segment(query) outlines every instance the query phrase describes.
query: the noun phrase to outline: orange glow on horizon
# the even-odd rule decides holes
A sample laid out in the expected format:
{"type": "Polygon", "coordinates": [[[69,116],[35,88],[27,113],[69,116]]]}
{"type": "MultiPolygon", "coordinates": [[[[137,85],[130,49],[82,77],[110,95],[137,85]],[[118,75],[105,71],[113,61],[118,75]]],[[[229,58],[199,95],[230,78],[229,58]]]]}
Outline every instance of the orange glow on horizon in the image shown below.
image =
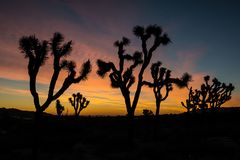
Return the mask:
{"type": "MultiPolygon", "coordinates": [[[[61,103],[65,106],[65,110],[63,113],[65,116],[66,114],[71,115],[74,113],[71,105],[69,104],[68,99],[74,93],[79,92],[85,96],[90,102],[89,106],[80,113],[83,115],[127,115],[123,97],[122,96],[119,89],[115,89],[111,88],[110,83],[108,76],[103,79],[97,76],[94,68],[87,81],[83,81],[79,84],[75,84],[70,87],[60,98],[61,103]]],[[[160,114],[177,113],[186,112],[185,108],[180,105],[181,101],[185,101],[187,97],[188,93],[188,89],[178,89],[175,85],[173,90],[167,99],[161,103],[161,107],[160,114]]],[[[9,95],[20,95],[29,97],[25,100],[19,100],[11,102],[2,101],[2,106],[6,106],[15,107],[24,110],[30,110],[34,111],[33,100],[28,89],[17,89],[5,88],[1,87],[1,92],[9,95]]],[[[152,90],[146,87],[143,87],[139,102],[135,112],[136,115],[141,115],[143,109],[150,109],[155,113],[155,99],[152,90]]],[[[199,88],[202,82],[202,77],[205,75],[200,73],[193,75],[194,79],[190,84],[194,88],[199,88]]],[[[238,106],[240,100],[238,95],[234,93],[233,95],[233,99],[222,106],[238,106]]],[[[56,102],[52,102],[46,112],[53,114],[56,114],[55,103],[56,102]]],[[[46,98],[47,92],[39,92],[40,98],[43,103],[46,98]]],[[[60,85],[63,78],[60,78],[59,85],[55,88],[58,89],[60,85]]],[[[49,74],[43,78],[49,77],[49,74]]],[[[47,82],[42,81],[47,85],[47,82]]],[[[134,91],[135,86],[132,90],[134,91]]],[[[64,74],[61,75],[64,76],[64,74]]]]}

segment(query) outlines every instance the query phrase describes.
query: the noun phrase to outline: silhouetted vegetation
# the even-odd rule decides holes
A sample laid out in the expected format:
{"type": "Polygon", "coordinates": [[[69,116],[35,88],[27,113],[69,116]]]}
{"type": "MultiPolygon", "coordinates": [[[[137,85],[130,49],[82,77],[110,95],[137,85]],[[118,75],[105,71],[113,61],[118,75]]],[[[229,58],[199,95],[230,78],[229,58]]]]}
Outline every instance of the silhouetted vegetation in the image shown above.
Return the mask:
{"type": "Polygon", "coordinates": [[[64,110],[64,106],[62,104],[61,106],[60,100],[57,100],[56,103],[56,109],[58,117],[61,117],[64,110]]]}
{"type": "Polygon", "coordinates": [[[75,112],[75,116],[77,117],[79,116],[81,111],[87,107],[89,104],[91,102],[84,97],[83,96],[83,95],[78,92],[77,94],[73,94],[72,97],[69,98],[69,101],[70,103],[73,107],[75,112]]]}
{"type": "Polygon", "coordinates": [[[110,72],[109,77],[111,81],[111,86],[114,88],[119,88],[124,98],[127,112],[129,117],[133,119],[135,110],[137,106],[139,98],[143,84],[143,77],[144,73],[150,62],[153,54],[156,49],[161,45],[167,45],[170,41],[166,33],[162,33],[161,27],[154,25],[150,25],[145,28],[141,26],[134,27],[133,31],[134,35],[138,37],[141,41],[141,47],[142,45],[141,52],[137,51],[132,55],[125,53],[125,47],[130,44],[130,40],[124,36],[121,41],[117,41],[113,44],[117,49],[117,54],[119,59],[119,63],[120,64],[116,65],[112,62],[106,62],[102,60],[97,60],[98,69],[97,74],[103,78],[104,78],[107,72],[110,72]],[[133,73],[137,66],[140,66],[140,70],[137,74],[137,85],[135,93],[132,101],[131,102],[130,89],[135,82],[135,77],[133,73]],[[130,61],[132,62],[128,68],[126,65],[126,61],[130,61]],[[151,42],[153,37],[153,44],[148,47],[151,42]]]}
{"type": "Polygon", "coordinates": [[[231,83],[228,85],[220,82],[215,78],[210,82],[210,76],[204,76],[204,82],[199,89],[189,89],[188,98],[185,103],[181,102],[182,106],[186,108],[188,113],[200,111],[206,113],[203,122],[201,114],[195,114],[186,117],[185,113],[177,115],[160,115],[160,110],[161,102],[167,99],[168,95],[173,89],[173,83],[181,88],[187,87],[191,77],[187,72],[180,78],[172,78],[170,70],[161,66],[161,62],[152,63],[151,72],[152,81],[147,81],[143,79],[145,71],[149,65],[153,54],[160,45],[166,45],[171,42],[166,33],[163,33],[161,27],[154,25],[149,25],[147,28],[137,26],[133,28],[133,32],[141,41],[141,51],[136,51],[132,54],[126,53],[126,46],[130,45],[130,40],[124,36],[121,41],[116,41],[113,45],[117,48],[118,64],[111,62],[106,62],[100,59],[96,60],[98,68],[97,73],[103,79],[108,72],[112,88],[119,88],[124,99],[127,113],[127,117],[123,116],[113,117],[81,117],[81,122],[75,117],[79,117],[82,110],[88,107],[90,101],[78,92],[70,97],[69,101],[75,112],[75,116],[64,116],[60,124],[56,116],[43,113],[49,106],[52,102],[56,100],[56,109],[58,117],[62,116],[64,108],[58,99],[72,84],[86,80],[88,75],[91,71],[91,65],[89,60],[83,64],[78,76],[76,72],[76,66],[74,62],[65,59],[72,52],[72,41],[64,42],[64,36],[60,33],[54,33],[53,38],[49,41],[45,40],[41,41],[33,35],[31,36],[23,36],[19,41],[20,50],[28,60],[28,68],[30,92],[33,98],[36,111],[34,124],[31,112],[24,112],[17,110],[0,109],[0,136],[1,144],[0,148],[1,158],[16,159],[67,159],[158,159],[160,154],[162,159],[201,159],[207,149],[211,151],[205,155],[212,155],[221,155],[217,159],[225,158],[236,159],[240,159],[239,135],[240,131],[238,126],[240,112],[239,108],[234,108],[226,109],[221,107],[225,102],[231,99],[231,95],[234,87],[231,83]],[[40,104],[39,94],[37,90],[37,78],[39,71],[49,57],[49,52],[53,58],[53,68],[46,100],[40,104]],[[138,116],[134,119],[134,114],[138,103],[142,88],[145,85],[153,89],[154,94],[156,101],[156,109],[155,118],[152,111],[148,109],[143,110],[143,116],[138,116]],[[66,70],[68,73],[58,90],[54,89],[57,83],[62,70],[66,70]],[[133,86],[136,81],[136,87],[133,95],[131,94],[133,86]],[[28,156],[29,149],[33,149],[32,157],[28,156]],[[206,110],[219,111],[214,114],[206,110]],[[36,126],[35,130],[31,130],[33,124],[36,126]],[[39,156],[39,150],[44,154],[39,156]],[[20,150],[22,146],[25,150],[20,150]],[[158,120],[161,120],[161,125],[158,120]],[[137,66],[139,69],[137,73],[137,66]]]}
{"type": "Polygon", "coordinates": [[[148,109],[143,109],[143,113],[142,111],[143,115],[143,116],[148,117],[150,117],[154,115],[152,111],[148,109]]]}
{"type": "Polygon", "coordinates": [[[53,37],[50,42],[45,40],[41,41],[33,35],[29,36],[23,36],[19,41],[19,48],[20,50],[28,60],[28,72],[30,80],[30,91],[33,98],[36,111],[35,122],[35,134],[33,148],[33,159],[38,159],[38,151],[41,133],[40,120],[44,111],[48,108],[51,102],[59,98],[69,87],[71,85],[87,79],[87,75],[91,72],[91,65],[89,60],[84,63],[80,72],[79,76],[76,76],[76,67],[75,62],[64,59],[65,57],[69,56],[72,50],[72,41],[64,43],[64,36],[60,33],[54,33],[53,37]],[[53,73],[51,78],[48,92],[47,97],[44,103],[40,104],[39,94],[37,90],[37,76],[41,67],[43,66],[48,58],[49,51],[53,57],[53,73]],[[62,70],[67,70],[68,74],[64,80],[61,87],[56,92],[55,88],[59,75],[62,70]]]}
{"type": "Polygon", "coordinates": [[[171,71],[163,67],[161,67],[162,63],[159,61],[157,62],[152,64],[151,69],[151,77],[152,75],[153,82],[145,81],[143,81],[143,85],[147,85],[148,87],[153,88],[154,96],[155,94],[156,104],[156,110],[155,115],[158,116],[159,116],[160,112],[160,105],[162,101],[166,100],[169,94],[169,92],[173,90],[173,88],[172,84],[176,84],[180,88],[187,87],[188,83],[191,79],[191,76],[187,73],[183,74],[182,78],[171,78],[171,71]],[[163,93],[161,91],[164,87],[165,89],[164,96],[163,93]]]}
{"type": "Polygon", "coordinates": [[[224,104],[227,100],[228,102],[231,98],[232,91],[234,90],[234,86],[230,83],[229,85],[224,84],[226,83],[222,83],[216,78],[212,79],[212,83],[208,82],[210,81],[210,76],[205,76],[204,79],[204,83],[202,84],[200,89],[196,89],[193,91],[192,87],[190,88],[188,98],[186,101],[186,103],[181,102],[182,106],[186,108],[187,110],[187,112],[195,112],[198,110],[202,111],[200,112],[205,112],[209,109],[212,111],[219,110],[223,103],[224,104]]]}
{"type": "Polygon", "coordinates": [[[51,104],[51,102],[59,98],[68,88],[68,87],[74,83],[78,83],[83,80],[86,80],[88,75],[91,70],[91,65],[89,60],[83,64],[82,68],[80,72],[79,76],[76,76],[76,67],[75,62],[64,59],[65,57],[69,56],[72,50],[72,41],[64,43],[64,36],[60,33],[54,33],[53,37],[49,42],[45,40],[41,41],[33,35],[29,36],[23,36],[19,41],[19,47],[21,51],[28,60],[28,72],[30,80],[30,92],[33,97],[37,115],[41,115],[44,110],[51,104]],[[48,54],[50,51],[53,58],[53,72],[50,83],[46,101],[42,105],[40,104],[39,95],[36,86],[37,82],[37,76],[41,67],[43,66],[48,58],[48,54]],[[63,70],[67,70],[68,74],[59,90],[55,92],[55,88],[60,72],[63,70]]]}

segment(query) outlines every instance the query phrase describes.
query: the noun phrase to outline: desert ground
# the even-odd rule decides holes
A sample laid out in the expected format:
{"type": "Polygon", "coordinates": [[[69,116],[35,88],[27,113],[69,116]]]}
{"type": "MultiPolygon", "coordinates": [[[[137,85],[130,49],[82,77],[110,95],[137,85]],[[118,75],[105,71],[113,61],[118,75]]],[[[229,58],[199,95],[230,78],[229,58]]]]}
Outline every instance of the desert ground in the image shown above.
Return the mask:
{"type": "Polygon", "coordinates": [[[134,122],[131,126],[126,116],[120,116],[112,117],[108,116],[104,117],[96,117],[90,116],[77,118],[69,116],[57,117],[49,114],[45,114],[41,121],[38,132],[37,141],[35,132],[34,113],[21,111],[12,109],[1,109],[0,114],[0,160],[31,160],[33,147],[37,142],[38,146],[38,159],[43,160],[124,160],[132,159],[141,160],[213,160],[240,160],[240,110],[232,108],[230,109],[225,109],[217,113],[195,114],[187,114],[185,113],[176,115],[172,114],[166,115],[162,115],[157,119],[153,117],[136,116],[134,122]],[[133,132],[131,137],[129,131],[133,132]]]}

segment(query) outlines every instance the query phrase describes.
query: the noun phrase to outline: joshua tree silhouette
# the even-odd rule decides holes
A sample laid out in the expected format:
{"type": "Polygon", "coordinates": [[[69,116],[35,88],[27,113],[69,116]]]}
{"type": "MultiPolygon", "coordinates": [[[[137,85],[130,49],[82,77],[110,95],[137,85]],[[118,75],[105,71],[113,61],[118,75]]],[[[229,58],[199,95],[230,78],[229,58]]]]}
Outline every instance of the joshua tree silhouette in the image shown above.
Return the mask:
{"type": "Polygon", "coordinates": [[[84,63],[80,72],[80,75],[76,77],[76,72],[75,70],[76,66],[74,62],[63,59],[63,58],[69,56],[72,50],[72,40],[64,44],[64,36],[60,33],[54,33],[53,37],[49,42],[45,40],[41,41],[33,35],[29,36],[23,36],[19,41],[19,48],[20,50],[28,60],[28,72],[30,80],[30,91],[33,98],[36,111],[35,120],[36,127],[35,132],[35,137],[33,149],[33,160],[38,158],[39,139],[41,134],[40,124],[40,120],[42,116],[43,111],[48,108],[52,101],[57,99],[74,83],[78,83],[83,80],[87,80],[87,76],[91,70],[91,65],[89,60],[84,63]],[[50,51],[53,58],[53,73],[51,78],[48,92],[47,97],[44,103],[40,105],[39,93],[38,95],[36,84],[37,86],[37,76],[41,67],[43,66],[48,58],[48,54],[50,51]],[[63,69],[67,70],[68,74],[59,90],[58,91],[54,91],[60,73],[63,69]]]}
{"type": "Polygon", "coordinates": [[[114,88],[120,88],[122,94],[124,98],[128,117],[133,119],[135,110],[137,106],[139,98],[143,84],[143,77],[145,70],[149,64],[151,60],[153,52],[161,45],[167,45],[170,41],[167,35],[162,33],[161,27],[154,25],[150,25],[146,28],[139,26],[134,26],[133,33],[141,40],[142,52],[137,51],[132,55],[126,54],[124,48],[130,44],[130,40],[124,36],[121,41],[117,41],[113,44],[118,50],[117,52],[119,60],[118,69],[113,62],[106,62],[102,60],[97,60],[98,69],[97,74],[103,78],[104,78],[107,72],[110,72],[109,77],[111,81],[111,86],[114,88]],[[133,73],[134,69],[140,64],[140,70],[137,75],[138,76],[137,81],[137,85],[133,99],[133,101],[131,101],[130,93],[130,89],[135,82],[135,77],[133,73]],[[153,43],[151,47],[147,47],[147,43],[148,44],[151,37],[153,37],[153,43]],[[124,61],[132,61],[132,64],[127,68],[124,61]]]}
{"type": "Polygon", "coordinates": [[[63,110],[64,112],[64,106],[61,105],[60,100],[57,100],[56,103],[56,109],[58,117],[61,117],[62,115],[63,110]]]}
{"type": "Polygon", "coordinates": [[[196,89],[194,92],[191,87],[189,91],[189,96],[187,100],[185,105],[182,101],[181,103],[187,110],[188,112],[193,111],[197,111],[195,110],[199,109],[203,112],[204,112],[209,109],[214,110],[212,111],[217,110],[227,101],[231,99],[231,95],[233,90],[234,90],[234,86],[230,83],[229,85],[224,84],[226,83],[222,83],[216,78],[212,79],[212,84],[209,83],[210,79],[210,76],[205,76],[204,78],[204,82],[201,86],[201,88],[200,90],[196,89]]]}
{"type": "Polygon", "coordinates": [[[185,102],[181,102],[182,106],[187,109],[188,114],[189,113],[191,112],[195,113],[197,108],[197,104],[199,100],[198,96],[199,95],[195,96],[193,91],[192,88],[192,86],[189,90],[188,99],[186,99],[186,104],[183,103],[185,102]]]}
{"type": "Polygon", "coordinates": [[[74,98],[69,98],[69,101],[71,105],[72,105],[75,111],[75,115],[77,118],[80,114],[80,112],[88,106],[90,102],[88,99],[87,101],[85,97],[83,97],[83,95],[78,92],[77,94],[73,94],[72,97],[74,98]]]}
{"type": "Polygon", "coordinates": [[[76,66],[74,62],[63,59],[65,57],[69,56],[72,50],[72,41],[66,42],[68,43],[64,43],[64,36],[60,33],[55,33],[49,44],[47,40],[41,41],[33,35],[29,36],[24,36],[19,40],[20,50],[28,60],[28,72],[30,79],[30,92],[33,97],[37,115],[40,116],[45,109],[51,104],[51,102],[59,98],[68,88],[68,87],[74,83],[78,83],[83,80],[87,80],[87,76],[91,70],[91,65],[89,60],[84,63],[80,72],[80,75],[76,77],[76,72],[75,70],[76,66]],[[53,72],[50,83],[47,98],[45,102],[41,106],[40,102],[39,97],[36,86],[37,76],[40,69],[45,63],[48,58],[48,52],[50,52],[53,57],[53,72]],[[58,91],[54,91],[59,75],[62,69],[68,70],[68,74],[59,90],[58,91]]]}
{"type": "Polygon", "coordinates": [[[151,69],[151,74],[153,81],[154,82],[143,81],[143,85],[147,85],[148,87],[153,88],[153,91],[155,96],[156,102],[156,111],[155,116],[159,116],[160,112],[160,105],[162,101],[166,100],[169,94],[169,92],[173,90],[173,88],[172,84],[176,84],[179,88],[187,87],[188,86],[188,82],[191,80],[191,76],[187,73],[184,73],[182,77],[183,78],[171,78],[171,71],[163,67],[161,67],[162,63],[159,61],[157,62],[152,64],[151,69]],[[164,87],[165,89],[165,95],[162,94],[161,91],[164,87]]]}

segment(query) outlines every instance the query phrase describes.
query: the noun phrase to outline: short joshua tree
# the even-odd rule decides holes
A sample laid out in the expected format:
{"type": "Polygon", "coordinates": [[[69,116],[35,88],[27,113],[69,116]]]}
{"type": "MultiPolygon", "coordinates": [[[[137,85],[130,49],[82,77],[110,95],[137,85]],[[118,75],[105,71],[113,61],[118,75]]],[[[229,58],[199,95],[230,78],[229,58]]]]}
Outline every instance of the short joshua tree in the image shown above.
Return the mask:
{"type": "Polygon", "coordinates": [[[186,104],[182,102],[181,102],[184,107],[188,109],[187,110],[188,112],[193,111],[200,110],[203,112],[204,112],[209,109],[213,111],[216,110],[220,109],[220,108],[223,104],[231,99],[231,95],[233,90],[234,90],[234,86],[230,83],[229,85],[224,84],[226,83],[222,83],[216,78],[212,79],[212,83],[208,82],[210,81],[210,76],[205,76],[204,78],[204,82],[201,86],[201,89],[196,89],[194,92],[190,87],[188,99],[186,100],[186,104]]]}
{"type": "Polygon", "coordinates": [[[72,97],[69,98],[69,101],[70,103],[73,107],[75,112],[75,116],[78,117],[79,117],[81,111],[87,107],[89,104],[91,102],[84,97],[83,96],[83,95],[78,92],[77,94],[73,94],[72,97]]]}
{"type": "Polygon", "coordinates": [[[188,99],[186,99],[186,103],[182,102],[181,103],[183,107],[187,109],[187,113],[193,112],[194,113],[195,113],[197,109],[197,105],[199,102],[199,97],[198,95],[200,94],[194,94],[194,92],[192,88],[192,86],[189,90],[188,99]]]}
{"type": "Polygon", "coordinates": [[[58,117],[61,117],[64,110],[64,106],[62,104],[61,106],[60,100],[57,100],[56,103],[56,109],[58,117]]]}
{"type": "Polygon", "coordinates": [[[166,100],[169,94],[169,92],[173,90],[173,85],[171,84],[175,84],[180,88],[187,87],[188,83],[191,79],[191,77],[188,73],[182,74],[184,75],[180,78],[172,78],[171,75],[171,71],[163,67],[161,67],[162,63],[158,61],[158,62],[152,64],[151,69],[151,74],[153,81],[154,82],[143,81],[143,85],[147,85],[148,87],[152,88],[155,96],[156,102],[156,111],[155,115],[158,116],[159,116],[160,112],[160,106],[162,101],[166,100]],[[163,94],[162,90],[165,89],[165,91],[163,94]]]}

